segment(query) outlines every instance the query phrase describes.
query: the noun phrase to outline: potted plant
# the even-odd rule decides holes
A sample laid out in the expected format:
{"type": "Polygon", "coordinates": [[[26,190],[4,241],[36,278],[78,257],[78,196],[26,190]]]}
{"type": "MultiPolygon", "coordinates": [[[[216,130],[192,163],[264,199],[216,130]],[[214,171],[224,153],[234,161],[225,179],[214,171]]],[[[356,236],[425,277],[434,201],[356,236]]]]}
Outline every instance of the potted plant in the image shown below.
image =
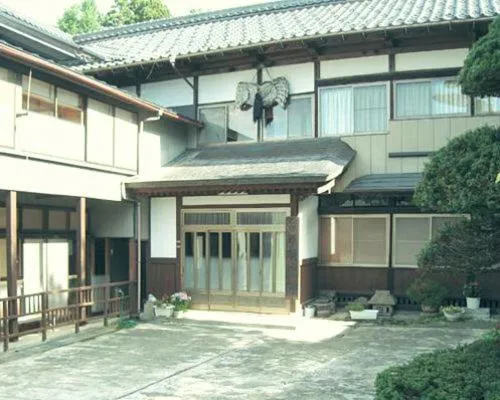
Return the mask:
{"type": "Polygon", "coordinates": [[[172,317],[174,311],[174,307],[171,303],[170,305],[169,297],[168,295],[164,295],[161,299],[157,299],[154,303],[154,306],[155,316],[163,316],[168,318],[172,317]]]}
{"type": "Polygon", "coordinates": [[[171,295],[170,299],[170,303],[174,306],[174,318],[183,318],[184,313],[189,309],[191,302],[191,297],[185,292],[178,292],[171,295]]]}
{"type": "Polygon", "coordinates": [[[365,307],[362,303],[358,302],[352,302],[347,305],[346,308],[349,312],[350,316],[352,320],[375,320],[378,314],[378,310],[369,309],[365,309],[365,307]]]}
{"type": "Polygon", "coordinates": [[[447,290],[443,285],[436,281],[423,276],[420,276],[412,282],[412,284],[408,287],[407,294],[410,299],[420,304],[423,312],[428,313],[436,313],[438,310],[447,294],[447,290]]]}
{"type": "Polygon", "coordinates": [[[442,308],[443,313],[447,321],[456,321],[461,318],[464,312],[462,308],[454,306],[448,306],[442,308]]]}
{"type": "Polygon", "coordinates": [[[466,298],[467,308],[469,309],[478,310],[480,303],[480,287],[478,281],[470,281],[465,284],[463,289],[463,293],[466,298]]]}

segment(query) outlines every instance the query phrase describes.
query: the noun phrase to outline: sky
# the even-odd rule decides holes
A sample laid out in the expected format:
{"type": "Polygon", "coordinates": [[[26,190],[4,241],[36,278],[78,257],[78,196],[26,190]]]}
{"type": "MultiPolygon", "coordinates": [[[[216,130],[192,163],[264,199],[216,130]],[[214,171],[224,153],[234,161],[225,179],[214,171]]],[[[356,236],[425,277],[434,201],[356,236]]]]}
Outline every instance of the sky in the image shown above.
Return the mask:
{"type": "MultiPolygon", "coordinates": [[[[74,4],[78,4],[81,0],[0,0],[0,3],[20,12],[29,17],[38,21],[51,25],[56,25],[57,19],[61,17],[65,9],[74,4]]],[[[267,2],[271,0],[163,0],[173,16],[179,16],[187,14],[192,9],[198,9],[211,10],[242,6],[252,4],[267,2]]],[[[112,4],[114,0],[96,0],[97,6],[102,12],[106,12],[112,4]]]]}

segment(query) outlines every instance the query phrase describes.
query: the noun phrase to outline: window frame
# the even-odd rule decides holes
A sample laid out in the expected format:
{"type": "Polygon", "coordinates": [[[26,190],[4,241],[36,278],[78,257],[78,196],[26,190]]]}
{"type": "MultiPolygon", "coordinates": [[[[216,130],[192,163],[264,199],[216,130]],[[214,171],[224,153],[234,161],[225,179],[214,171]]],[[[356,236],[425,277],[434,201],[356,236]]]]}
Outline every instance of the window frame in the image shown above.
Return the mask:
{"type": "Polygon", "coordinates": [[[427,115],[417,116],[398,116],[398,99],[397,88],[398,84],[403,83],[431,82],[431,95],[432,93],[432,83],[436,81],[452,81],[457,83],[456,77],[450,76],[448,77],[420,78],[410,79],[395,79],[393,82],[393,92],[394,112],[394,116],[393,120],[397,121],[406,120],[436,119],[441,118],[447,118],[472,116],[472,111],[471,100],[470,96],[466,96],[468,100],[468,104],[467,111],[463,113],[433,114],[432,113],[432,98],[433,97],[429,98],[431,114],[427,115]]]}
{"type": "Polygon", "coordinates": [[[313,139],[315,136],[315,115],[316,111],[315,102],[315,96],[314,92],[303,93],[290,95],[290,99],[286,109],[287,127],[286,137],[280,138],[266,138],[267,127],[265,121],[261,121],[262,131],[262,138],[259,140],[262,142],[275,142],[296,140],[313,139]],[[306,136],[292,137],[289,136],[288,127],[288,119],[289,103],[294,99],[302,99],[304,98],[309,98],[311,101],[311,133],[306,136]]]}
{"type": "MultiPolygon", "coordinates": [[[[478,112],[478,101],[482,100],[482,98],[476,97],[473,98],[474,106],[474,111],[475,116],[488,116],[499,115],[500,113],[500,109],[497,111],[478,112]]],[[[486,99],[490,100],[495,98],[499,98],[500,100],[500,97],[491,96],[487,96],[486,99]]],[[[489,108],[491,108],[491,104],[489,102],[489,108]]]]}
{"type": "MultiPolygon", "coordinates": [[[[320,215],[319,219],[329,219],[331,225],[331,218],[351,218],[351,251],[352,263],[323,262],[322,260],[318,260],[321,266],[336,267],[350,267],[357,268],[355,267],[370,268],[388,268],[389,264],[390,256],[389,252],[390,248],[390,213],[386,213],[382,214],[336,214],[320,215]],[[374,219],[372,218],[385,219],[386,240],[385,253],[385,264],[378,264],[356,263],[354,261],[354,219],[374,219]]],[[[319,253],[321,256],[321,250],[322,240],[320,231],[318,236],[319,238],[319,253]]],[[[330,252],[331,250],[331,230],[332,228],[330,224],[330,252]]]]}
{"type": "Polygon", "coordinates": [[[390,104],[391,100],[390,95],[390,81],[383,80],[385,81],[366,82],[347,84],[322,86],[318,87],[318,137],[348,137],[370,135],[390,134],[389,124],[391,112],[391,108],[390,104]],[[322,104],[322,97],[321,93],[330,89],[339,88],[345,88],[349,87],[353,89],[356,87],[382,86],[383,84],[386,88],[386,112],[387,122],[385,131],[358,132],[354,131],[354,95],[352,95],[352,100],[351,100],[353,112],[352,117],[352,123],[353,131],[349,133],[336,134],[330,135],[325,135],[323,131],[322,114],[321,116],[322,104]]]}
{"type": "Polygon", "coordinates": [[[397,231],[397,226],[396,222],[397,218],[428,218],[430,219],[428,236],[427,243],[432,239],[433,225],[433,218],[440,218],[453,217],[458,219],[461,218],[467,218],[468,216],[464,214],[452,214],[448,213],[432,214],[427,213],[423,214],[410,214],[406,213],[404,214],[393,214],[393,223],[392,246],[392,266],[395,268],[405,268],[414,269],[418,268],[418,265],[414,265],[396,264],[396,253],[397,231]]]}
{"type": "Polygon", "coordinates": [[[197,110],[197,119],[201,121],[200,115],[200,111],[204,109],[219,108],[225,107],[224,131],[225,129],[225,141],[221,142],[211,143],[200,143],[199,135],[202,133],[203,129],[201,129],[196,137],[196,147],[216,146],[225,145],[239,144],[246,143],[257,143],[261,141],[259,137],[259,132],[258,123],[254,123],[255,125],[255,140],[241,141],[228,141],[229,119],[230,114],[229,109],[235,103],[232,101],[228,102],[223,102],[202,104],[198,105],[197,110]]]}

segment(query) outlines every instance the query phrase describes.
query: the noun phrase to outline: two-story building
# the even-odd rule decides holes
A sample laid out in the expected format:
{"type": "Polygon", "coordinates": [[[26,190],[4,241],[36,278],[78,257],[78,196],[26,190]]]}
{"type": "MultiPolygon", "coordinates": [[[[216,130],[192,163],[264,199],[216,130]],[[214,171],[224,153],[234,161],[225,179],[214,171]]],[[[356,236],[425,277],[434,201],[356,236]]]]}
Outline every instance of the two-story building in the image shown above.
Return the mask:
{"type": "MultiPolygon", "coordinates": [[[[127,194],[149,205],[148,289],[159,295],[164,291],[182,288],[192,293],[196,307],[285,313],[319,289],[332,289],[347,297],[389,288],[404,304],[406,288],[415,275],[417,251],[448,221],[459,216],[423,213],[411,204],[413,190],[429,157],[450,139],[483,124],[500,124],[500,99],[475,99],[462,94],[455,78],[472,43],[485,33],[491,20],[500,12],[500,0],[374,0],[356,1],[300,0],[276,2],[132,25],[74,37],[77,43],[105,58],[75,68],[205,123],[203,128],[175,138],[168,136],[168,145],[177,156],[160,168],[126,181],[127,194]],[[254,99],[259,86],[261,98],[254,99]]],[[[483,281],[486,299],[498,305],[499,273],[492,273],[483,281]]]]}
{"type": "MultiPolygon", "coordinates": [[[[66,289],[71,287],[137,280],[142,248],[136,245],[140,237],[140,204],[124,196],[123,181],[151,168],[159,168],[161,160],[154,155],[165,145],[164,133],[168,131],[174,136],[186,136],[190,126],[202,126],[196,122],[62,65],[99,59],[93,52],[86,51],[61,32],[38,24],[7,9],[0,7],[0,156],[0,298],[66,289]],[[148,121],[155,121],[161,132],[145,130],[148,121]]],[[[68,293],[50,296],[48,306],[52,308],[67,306],[68,293]]],[[[20,303],[21,308],[29,305],[20,303]]]]}

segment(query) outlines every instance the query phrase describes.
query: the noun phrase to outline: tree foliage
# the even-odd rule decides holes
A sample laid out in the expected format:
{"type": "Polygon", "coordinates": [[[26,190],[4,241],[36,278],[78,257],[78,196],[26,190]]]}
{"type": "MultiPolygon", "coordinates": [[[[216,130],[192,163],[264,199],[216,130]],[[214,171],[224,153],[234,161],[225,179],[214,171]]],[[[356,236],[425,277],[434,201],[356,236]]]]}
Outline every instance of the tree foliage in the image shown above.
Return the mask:
{"type": "Polygon", "coordinates": [[[500,128],[484,126],[453,139],[444,147],[437,151],[425,168],[423,174],[423,179],[417,187],[414,200],[419,207],[437,212],[452,213],[469,213],[474,216],[494,213],[500,209],[500,186],[495,184],[495,180],[500,167],[500,128]]]}
{"type": "Polygon", "coordinates": [[[110,10],[104,15],[100,13],[96,5],[95,0],[83,0],[80,4],[71,6],[70,8],[66,9],[63,15],[58,21],[58,27],[63,31],[72,34],[78,34],[90,32],[98,30],[104,27],[112,27],[163,18],[168,18],[170,14],[168,9],[164,4],[162,0],[114,0],[114,3],[110,10]]]}
{"type": "Polygon", "coordinates": [[[464,65],[459,75],[459,82],[462,87],[462,91],[466,94],[479,97],[493,96],[496,97],[500,96],[500,17],[496,17],[498,18],[490,25],[488,33],[477,41],[473,46],[465,60],[464,65]]]}
{"type": "Polygon", "coordinates": [[[494,219],[466,219],[454,224],[449,224],[440,231],[419,254],[418,263],[419,267],[429,270],[448,269],[455,273],[460,273],[465,276],[467,281],[474,281],[478,274],[494,268],[500,261],[500,227],[498,221],[494,219]]]}
{"type": "Polygon", "coordinates": [[[103,20],[103,26],[117,26],[126,25],[134,23],[170,17],[169,11],[162,0],[114,0],[114,3],[111,9],[106,15],[103,20]]]}
{"type": "Polygon", "coordinates": [[[95,0],[83,0],[80,4],[74,5],[65,10],[63,15],[57,22],[59,29],[70,34],[86,33],[98,30],[101,28],[101,19],[102,17],[96,5],[95,0]]]}

